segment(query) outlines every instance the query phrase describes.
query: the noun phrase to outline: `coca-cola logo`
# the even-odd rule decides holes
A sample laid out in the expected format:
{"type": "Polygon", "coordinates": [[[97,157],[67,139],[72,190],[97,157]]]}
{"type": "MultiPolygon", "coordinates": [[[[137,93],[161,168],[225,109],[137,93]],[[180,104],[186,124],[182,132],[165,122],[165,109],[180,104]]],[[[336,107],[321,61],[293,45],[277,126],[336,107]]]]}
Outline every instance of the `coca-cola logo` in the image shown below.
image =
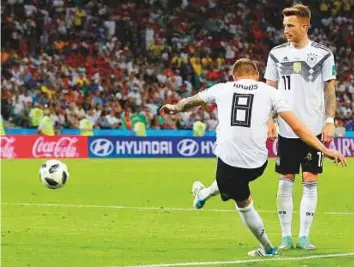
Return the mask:
{"type": "Polygon", "coordinates": [[[32,149],[32,153],[33,157],[38,158],[48,157],[51,158],[74,158],[79,156],[79,153],[77,151],[77,147],[76,143],[80,140],[76,137],[61,137],[55,141],[47,140],[43,137],[38,137],[34,143],[32,149]]]}
{"type": "Polygon", "coordinates": [[[9,137],[3,136],[1,138],[1,144],[0,148],[1,158],[8,158],[8,159],[17,157],[16,156],[15,152],[15,140],[17,140],[13,137],[9,137]]]}

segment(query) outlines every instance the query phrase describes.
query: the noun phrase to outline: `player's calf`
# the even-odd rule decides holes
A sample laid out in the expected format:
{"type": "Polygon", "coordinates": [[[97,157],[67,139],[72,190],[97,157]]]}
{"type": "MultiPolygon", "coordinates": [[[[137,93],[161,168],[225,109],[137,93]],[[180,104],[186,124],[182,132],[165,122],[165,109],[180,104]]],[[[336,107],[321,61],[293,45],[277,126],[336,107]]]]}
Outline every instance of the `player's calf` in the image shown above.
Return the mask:
{"type": "Polygon", "coordinates": [[[314,245],[310,243],[309,238],[310,231],[316,211],[318,198],[317,185],[317,175],[307,172],[303,172],[303,193],[300,206],[300,226],[299,239],[297,244],[297,248],[308,250],[317,249],[314,245]]]}
{"type": "Polygon", "coordinates": [[[278,215],[280,222],[282,233],[282,241],[279,247],[280,250],[285,250],[293,248],[292,236],[292,232],[291,228],[292,224],[293,204],[293,200],[292,196],[293,186],[295,175],[293,174],[287,174],[289,175],[284,175],[279,179],[279,183],[277,195],[277,205],[278,215]]]}
{"type": "Polygon", "coordinates": [[[263,222],[257,211],[254,208],[251,196],[249,196],[246,200],[242,201],[236,201],[237,209],[239,212],[241,218],[244,223],[251,231],[256,238],[261,244],[261,248],[249,252],[248,255],[253,256],[274,256],[277,254],[275,249],[269,239],[265,231],[263,222]]]}

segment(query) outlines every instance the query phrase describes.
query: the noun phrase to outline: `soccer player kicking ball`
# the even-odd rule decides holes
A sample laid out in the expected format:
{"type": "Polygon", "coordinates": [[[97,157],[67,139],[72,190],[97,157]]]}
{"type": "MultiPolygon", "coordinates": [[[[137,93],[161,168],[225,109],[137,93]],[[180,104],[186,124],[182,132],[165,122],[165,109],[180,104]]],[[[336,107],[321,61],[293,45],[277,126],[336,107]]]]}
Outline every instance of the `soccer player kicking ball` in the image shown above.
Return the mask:
{"type": "MultiPolygon", "coordinates": [[[[268,85],[276,87],[297,117],[320,139],[325,143],[331,142],[334,134],[334,119],[336,108],[335,83],[336,69],[332,52],[326,47],[318,43],[309,40],[307,32],[309,28],[311,15],[309,8],[301,4],[297,4],[283,10],[283,17],[284,33],[288,42],[273,48],[269,54],[265,75],[268,85]]],[[[310,242],[309,235],[317,205],[317,186],[318,174],[322,173],[323,165],[323,155],[322,151],[308,145],[298,138],[297,134],[289,127],[283,118],[278,118],[279,132],[276,166],[276,172],[280,174],[277,197],[277,207],[282,233],[282,241],[278,249],[289,249],[294,248],[291,228],[293,209],[292,189],[295,177],[301,167],[303,192],[300,207],[300,229],[297,244],[297,248],[308,250],[317,248],[310,242]]]]}
{"type": "MultiPolygon", "coordinates": [[[[217,103],[219,125],[217,129],[217,136],[215,153],[217,157],[217,166],[215,187],[220,191],[222,200],[226,201],[232,198],[236,203],[236,207],[244,223],[251,231],[261,245],[258,249],[249,252],[249,256],[277,256],[277,251],[269,240],[264,228],[263,221],[255,209],[250,193],[249,183],[262,175],[267,165],[268,152],[266,146],[268,126],[268,119],[273,109],[285,121],[302,140],[342,166],[346,166],[346,161],[343,155],[339,152],[327,149],[312,133],[292,112],[281,95],[279,91],[270,86],[258,81],[259,77],[258,69],[254,62],[248,59],[239,59],[233,67],[234,82],[219,83],[195,95],[181,100],[176,105],[166,104],[160,110],[162,115],[176,114],[206,103],[217,103]]],[[[199,186],[195,192],[196,197],[195,206],[201,208],[210,194],[209,190],[199,186]]]]}

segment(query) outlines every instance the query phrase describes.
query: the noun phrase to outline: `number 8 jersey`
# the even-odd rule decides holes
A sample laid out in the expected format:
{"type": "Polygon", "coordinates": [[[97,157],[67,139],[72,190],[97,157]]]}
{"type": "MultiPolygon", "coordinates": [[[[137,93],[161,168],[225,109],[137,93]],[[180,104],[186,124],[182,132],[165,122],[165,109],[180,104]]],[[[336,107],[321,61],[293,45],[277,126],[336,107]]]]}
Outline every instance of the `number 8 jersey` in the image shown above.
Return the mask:
{"type": "Polygon", "coordinates": [[[217,138],[216,142],[215,155],[228,165],[235,167],[251,169],[261,167],[266,161],[268,157],[268,151],[266,146],[268,126],[268,119],[273,109],[277,113],[291,110],[288,106],[278,90],[264,83],[249,79],[243,79],[239,81],[222,83],[215,85],[199,93],[198,96],[207,103],[216,103],[218,114],[218,125],[216,129],[217,138]]]}
{"type": "MultiPolygon", "coordinates": [[[[318,43],[310,41],[308,45],[301,49],[294,48],[291,43],[287,43],[274,47],[269,54],[265,75],[265,79],[277,82],[279,91],[298,118],[302,121],[317,135],[321,133],[324,125],[325,117],[324,82],[331,80],[336,78],[336,69],[333,54],[328,48],[318,43]]],[[[282,137],[291,138],[298,138],[288,125],[279,117],[279,133],[282,137]]]]}

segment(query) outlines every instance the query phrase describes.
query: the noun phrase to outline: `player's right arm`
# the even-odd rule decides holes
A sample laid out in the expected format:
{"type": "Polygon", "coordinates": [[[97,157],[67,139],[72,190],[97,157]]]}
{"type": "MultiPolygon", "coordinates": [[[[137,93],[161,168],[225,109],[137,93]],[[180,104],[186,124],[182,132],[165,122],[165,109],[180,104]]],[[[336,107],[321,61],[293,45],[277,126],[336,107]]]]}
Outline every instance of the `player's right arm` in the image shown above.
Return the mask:
{"type": "Polygon", "coordinates": [[[171,104],[167,104],[161,107],[160,112],[163,115],[167,115],[169,114],[174,115],[181,112],[184,112],[190,109],[190,108],[199,106],[205,103],[205,102],[198,94],[191,97],[188,97],[180,100],[177,104],[173,105],[171,104]]]}
{"type": "Polygon", "coordinates": [[[310,129],[303,124],[295,115],[292,111],[284,111],[278,113],[281,118],[288,124],[297,136],[307,144],[321,152],[327,157],[333,160],[341,166],[346,168],[347,163],[345,158],[340,152],[326,148],[318,138],[312,133],[310,129]]]}
{"type": "Polygon", "coordinates": [[[167,104],[161,107],[159,112],[163,115],[173,114],[172,115],[189,110],[190,108],[200,106],[206,103],[214,103],[216,100],[217,96],[221,89],[222,89],[223,85],[222,83],[219,83],[191,97],[188,97],[180,100],[177,104],[173,105],[171,104],[167,104]]]}
{"type": "Polygon", "coordinates": [[[343,167],[347,167],[347,163],[345,158],[340,152],[326,148],[322,143],[303,122],[299,120],[291,110],[287,104],[285,100],[281,95],[278,90],[274,90],[270,88],[271,99],[272,105],[272,109],[277,112],[277,113],[291,128],[296,135],[302,140],[310,146],[316,149],[321,152],[327,157],[334,160],[335,162],[339,164],[343,167]]]}
{"type": "Polygon", "coordinates": [[[271,51],[268,56],[266,68],[264,76],[265,80],[266,78],[266,83],[271,86],[275,88],[277,88],[279,77],[279,76],[276,63],[276,59],[274,55],[272,53],[272,51],[271,51]]]}

